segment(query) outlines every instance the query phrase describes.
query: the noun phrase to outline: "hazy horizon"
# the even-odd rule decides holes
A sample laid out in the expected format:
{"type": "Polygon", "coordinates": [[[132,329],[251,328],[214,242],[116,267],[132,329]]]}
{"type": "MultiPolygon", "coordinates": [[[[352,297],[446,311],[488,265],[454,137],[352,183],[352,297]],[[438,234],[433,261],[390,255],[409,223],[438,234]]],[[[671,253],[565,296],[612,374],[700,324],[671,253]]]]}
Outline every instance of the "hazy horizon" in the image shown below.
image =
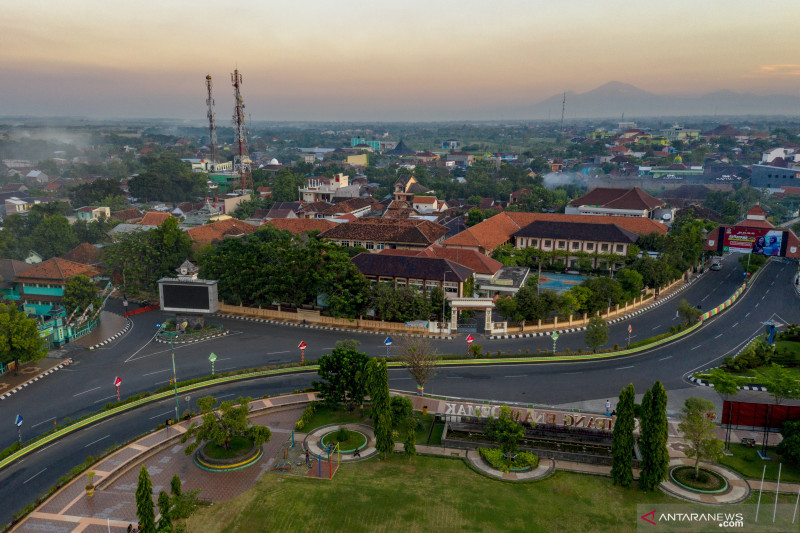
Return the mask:
{"type": "Polygon", "coordinates": [[[242,92],[250,120],[303,122],[424,121],[515,119],[508,110],[529,107],[563,90],[582,93],[616,80],[656,94],[692,96],[722,90],[761,95],[800,95],[800,65],[796,56],[800,38],[794,27],[800,18],[800,2],[777,0],[764,6],[738,0],[697,2],[681,0],[667,4],[577,0],[569,3],[501,0],[490,5],[472,0],[457,2],[421,2],[368,6],[351,2],[292,1],[250,2],[224,9],[209,1],[144,2],[114,6],[95,0],[54,3],[38,0],[6,5],[0,28],[0,116],[70,116],[94,118],[166,118],[203,120],[205,116],[205,75],[213,76],[218,124],[228,125],[233,104],[230,74],[238,66],[243,78],[242,92]]]}

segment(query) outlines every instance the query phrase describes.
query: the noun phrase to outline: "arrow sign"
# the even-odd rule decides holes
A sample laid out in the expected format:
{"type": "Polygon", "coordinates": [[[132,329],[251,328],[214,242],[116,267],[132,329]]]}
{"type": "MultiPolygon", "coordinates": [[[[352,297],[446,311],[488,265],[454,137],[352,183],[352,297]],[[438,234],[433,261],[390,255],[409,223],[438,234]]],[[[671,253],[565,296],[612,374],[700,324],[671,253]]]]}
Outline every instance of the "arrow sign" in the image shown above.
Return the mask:
{"type": "Polygon", "coordinates": [[[632,325],[629,324],[628,331],[629,335],[632,331],[632,325]]]}
{"type": "Polygon", "coordinates": [[[474,340],[473,336],[470,333],[466,338],[466,342],[469,344],[471,344],[474,340]]]}
{"type": "Polygon", "coordinates": [[[384,341],[384,345],[388,346],[387,347],[392,345],[393,341],[391,338],[392,337],[387,337],[384,341]]]}
{"type": "Polygon", "coordinates": [[[551,338],[555,341],[559,338],[559,334],[557,332],[553,332],[553,335],[552,333],[551,338]]]}
{"type": "Polygon", "coordinates": [[[122,383],[121,378],[117,377],[116,377],[114,381],[114,385],[115,387],[119,387],[121,384],[122,383]]]}
{"type": "Polygon", "coordinates": [[[213,363],[214,362],[217,360],[217,356],[212,352],[209,357],[208,360],[213,363]]]}
{"type": "Polygon", "coordinates": [[[307,344],[303,341],[301,341],[298,346],[299,349],[304,350],[307,346],[307,344]]]}
{"type": "Polygon", "coordinates": [[[19,414],[17,414],[15,420],[15,425],[20,428],[23,422],[23,417],[19,414]]]}

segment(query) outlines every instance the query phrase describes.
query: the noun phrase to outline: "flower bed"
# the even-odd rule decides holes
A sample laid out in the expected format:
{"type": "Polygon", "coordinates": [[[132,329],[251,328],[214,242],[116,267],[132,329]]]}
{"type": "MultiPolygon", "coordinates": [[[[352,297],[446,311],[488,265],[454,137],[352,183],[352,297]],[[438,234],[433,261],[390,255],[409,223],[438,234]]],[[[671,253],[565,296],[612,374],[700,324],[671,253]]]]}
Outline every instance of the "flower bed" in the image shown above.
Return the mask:
{"type": "Polygon", "coordinates": [[[509,461],[504,455],[502,450],[494,448],[478,448],[481,457],[490,465],[494,468],[505,472],[510,471],[525,471],[537,467],[539,463],[539,458],[535,455],[529,452],[517,452],[513,461],[509,461]]]}
{"type": "Polygon", "coordinates": [[[695,478],[695,468],[690,466],[680,466],[673,468],[670,472],[670,478],[681,487],[695,492],[708,493],[721,493],[728,489],[728,482],[721,476],[713,471],[702,468],[699,471],[699,478],[695,478]]]}

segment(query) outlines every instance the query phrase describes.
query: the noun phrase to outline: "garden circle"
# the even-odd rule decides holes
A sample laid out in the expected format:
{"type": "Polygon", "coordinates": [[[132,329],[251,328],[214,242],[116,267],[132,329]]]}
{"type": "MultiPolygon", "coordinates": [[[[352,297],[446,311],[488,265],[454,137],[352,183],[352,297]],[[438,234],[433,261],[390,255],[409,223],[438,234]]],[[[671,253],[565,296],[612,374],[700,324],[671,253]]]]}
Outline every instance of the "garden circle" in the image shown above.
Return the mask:
{"type": "Polygon", "coordinates": [[[263,455],[262,446],[254,446],[253,440],[243,437],[233,437],[227,449],[216,445],[212,442],[207,442],[194,453],[194,464],[202,469],[213,472],[224,472],[238,470],[255,464],[263,455]]]}
{"type": "Polygon", "coordinates": [[[724,477],[717,473],[708,469],[702,468],[699,469],[700,478],[695,480],[695,468],[691,466],[686,465],[682,466],[677,466],[670,469],[669,474],[671,481],[686,490],[704,494],[717,494],[722,493],[728,490],[728,482],[724,477]]]}
{"type": "Polygon", "coordinates": [[[324,450],[331,446],[335,446],[338,442],[340,453],[352,453],[356,450],[362,450],[367,446],[368,438],[364,433],[343,427],[336,430],[328,432],[321,437],[320,442],[320,447],[324,450]]]}

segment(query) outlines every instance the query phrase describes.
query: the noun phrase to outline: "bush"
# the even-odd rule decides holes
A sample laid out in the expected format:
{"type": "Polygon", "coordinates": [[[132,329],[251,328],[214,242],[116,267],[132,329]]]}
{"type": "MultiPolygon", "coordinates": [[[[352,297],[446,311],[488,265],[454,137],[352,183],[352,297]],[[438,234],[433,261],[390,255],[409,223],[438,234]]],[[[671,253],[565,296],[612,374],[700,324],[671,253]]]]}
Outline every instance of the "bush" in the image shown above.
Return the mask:
{"type": "Polygon", "coordinates": [[[318,407],[321,402],[311,402],[304,410],[296,424],[294,428],[298,431],[302,431],[305,426],[313,417],[318,407]]]}
{"type": "Polygon", "coordinates": [[[489,463],[494,468],[505,472],[511,469],[523,469],[527,467],[536,468],[539,463],[539,457],[532,453],[523,451],[517,453],[513,462],[509,462],[504,455],[503,451],[498,448],[478,448],[481,457],[489,463]]]}
{"type": "Polygon", "coordinates": [[[783,438],[782,442],[778,445],[777,450],[786,460],[796,465],[800,465],[800,421],[785,422],[782,427],[780,432],[783,438]]]}

